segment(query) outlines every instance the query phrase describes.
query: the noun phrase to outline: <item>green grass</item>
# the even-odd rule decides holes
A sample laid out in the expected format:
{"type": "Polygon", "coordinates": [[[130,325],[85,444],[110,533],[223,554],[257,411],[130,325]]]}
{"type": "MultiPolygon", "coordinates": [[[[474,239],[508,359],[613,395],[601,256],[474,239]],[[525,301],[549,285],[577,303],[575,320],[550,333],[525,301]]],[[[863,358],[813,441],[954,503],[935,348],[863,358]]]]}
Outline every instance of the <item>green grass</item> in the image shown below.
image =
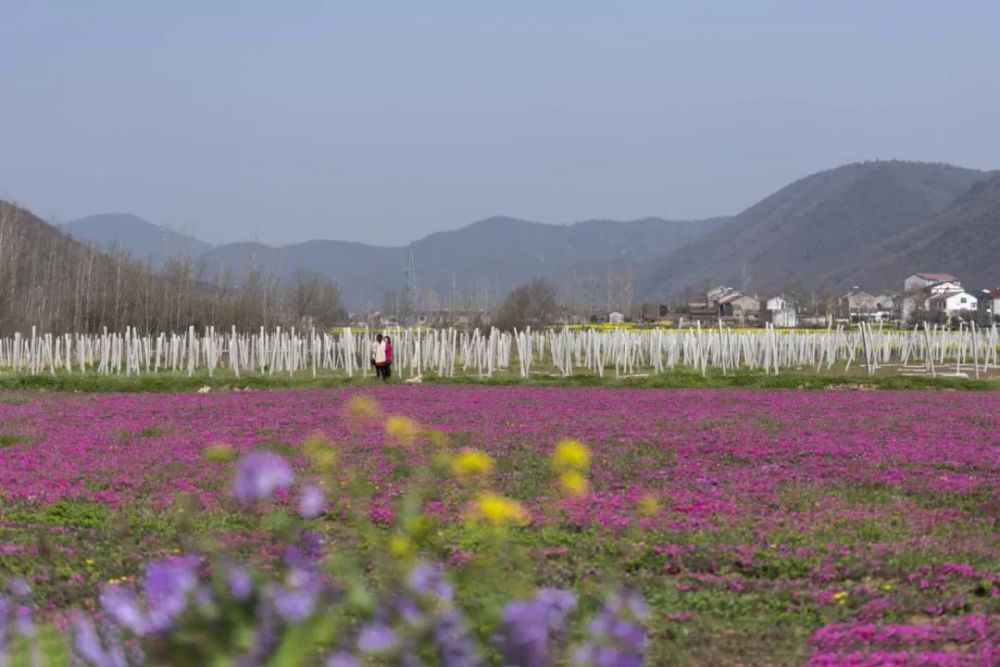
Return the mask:
{"type": "Polygon", "coordinates": [[[0,447],[6,447],[29,442],[30,438],[24,435],[16,433],[0,433],[0,447]]]}
{"type": "MultiPolygon", "coordinates": [[[[693,370],[677,369],[672,371],[638,377],[616,378],[609,372],[603,378],[590,373],[564,377],[555,373],[536,372],[528,379],[509,372],[496,373],[492,378],[480,378],[471,374],[448,378],[425,374],[422,381],[429,383],[504,386],[522,386],[669,388],[738,388],[815,390],[830,388],[873,388],[889,390],[965,390],[976,391],[1000,389],[1000,379],[968,379],[945,377],[936,378],[882,374],[871,377],[854,369],[818,373],[794,370],[771,375],[745,369],[724,373],[712,369],[704,376],[693,370]]],[[[227,371],[220,371],[211,378],[204,372],[190,377],[184,374],[163,373],[130,377],[59,373],[52,375],[0,374],[0,393],[0,402],[20,402],[22,390],[90,392],[170,392],[193,391],[207,386],[213,390],[252,389],[326,388],[377,385],[371,376],[350,378],[337,374],[322,374],[315,378],[307,374],[289,375],[244,374],[239,378],[227,371]]],[[[402,382],[397,376],[391,383],[402,382]]]]}

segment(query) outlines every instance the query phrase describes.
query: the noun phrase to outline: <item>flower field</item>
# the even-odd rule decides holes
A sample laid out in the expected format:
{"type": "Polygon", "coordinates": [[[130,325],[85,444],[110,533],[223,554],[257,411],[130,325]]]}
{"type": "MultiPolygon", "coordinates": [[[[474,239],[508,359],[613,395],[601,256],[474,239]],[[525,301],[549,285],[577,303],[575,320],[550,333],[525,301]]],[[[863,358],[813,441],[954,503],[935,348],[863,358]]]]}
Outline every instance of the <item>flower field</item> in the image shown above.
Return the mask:
{"type": "Polygon", "coordinates": [[[582,609],[593,611],[610,582],[640,593],[648,606],[646,664],[989,665],[1000,661],[1000,393],[682,390],[447,385],[389,386],[350,389],[158,394],[5,394],[0,399],[0,567],[29,581],[44,614],[57,617],[69,607],[87,607],[107,581],[133,581],[147,560],[220,545],[268,569],[281,519],[246,516],[239,494],[252,495],[253,479],[232,490],[238,456],[264,450],[288,459],[300,479],[316,477],[313,442],[329,442],[336,456],[327,466],[353,472],[370,486],[363,506],[376,537],[359,530],[348,519],[359,503],[348,478],[332,474],[321,498],[278,491],[277,506],[305,516],[330,550],[360,551],[381,533],[404,559],[412,549],[446,563],[455,574],[456,595],[475,606],[495,595],[477,589],[476,560],[492,538],[472,520],[471,498],[482,522],[508,520],[510,548],[524,555],[508,572],[512,582],[577,591],[582,609]],[[424,523],[419,536],[395,534],[412,476],[403,471],[433,462],[447,446],[451,476],[436,483],[418,511],[424,523]],[[490,495],[476,494],[467,478],[489,474],[490,495]],[[582,443],[582,449],[556,447],[566,438],[582,443]]]}

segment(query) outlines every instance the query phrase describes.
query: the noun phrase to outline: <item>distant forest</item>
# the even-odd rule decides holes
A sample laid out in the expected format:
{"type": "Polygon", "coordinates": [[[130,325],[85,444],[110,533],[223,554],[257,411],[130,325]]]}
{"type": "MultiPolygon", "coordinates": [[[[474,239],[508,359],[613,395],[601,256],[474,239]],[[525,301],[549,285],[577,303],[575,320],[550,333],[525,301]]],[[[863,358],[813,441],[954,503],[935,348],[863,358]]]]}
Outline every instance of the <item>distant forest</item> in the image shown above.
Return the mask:
{"type": "Polygon", "coordinates": [[[123,252],[107,253],[75,240],[25,210],[5,202],[0,202],[0,333],[28,332],[33,325],[46,332],[91,332],[103,329],[120,330],[132,325],[142,332],[178,330],[191,326],[236,327],[241,330],[279,326],[327,326],[344,323],[347,316],[337,284],[315,274],[303,272],[281,279],[247,267],[238,275],[203,275],[192,261],[174,260],[154,274],[148,263],[137,262],[123,252]]]}

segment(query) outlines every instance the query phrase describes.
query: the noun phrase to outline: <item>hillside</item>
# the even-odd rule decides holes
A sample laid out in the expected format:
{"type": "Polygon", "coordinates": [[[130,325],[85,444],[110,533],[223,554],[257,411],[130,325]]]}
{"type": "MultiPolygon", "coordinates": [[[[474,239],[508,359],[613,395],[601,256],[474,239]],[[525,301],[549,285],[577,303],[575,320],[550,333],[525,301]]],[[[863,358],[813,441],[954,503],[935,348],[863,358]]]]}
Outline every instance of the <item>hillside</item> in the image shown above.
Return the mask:
{"type": "Polygon", "coordinates": [[[0,332],[27,331],[34,325],[44,331],[59,330],[86,330],[91,327],[125,325],[123,317],[139,296],[139,288],[147,286],[140,280],[141,272],[132,263],[104,255],[92,247],[75,240],[26,210],[8,202],[0,201],[0,332]]]}
{"type": "Polygon", "coordinates": [[[946,210],[895,238],[883,242],[831,274],[820,277],[820,281],[838,287],[886,283],[887,279],[898,283],[900,276],[905,276],[917,271],[941,271],[959,276],[968,289],[984,288],[1000,282],[1000,176],[978,183],[946,210]]]}
{"type": "Polygon", "coordinates": [[[387,292],[400,289],[404,282],[403,270],[411,249],[417,265],[419,288],[428,305],[444,304],[453,290],[464,295],[480,294],[494,301],[515,286],[535,278],[545,278],[564,284],[574,279],[573,273],[587,272],[603,279],[610,267],[627,266],[673,249],[718,225],[722,221],[680,222],[651,218],[633,222],[619,222],[594,220],[568,225],[550,225],[508,218],[490,218],[456,230],[432,234],[406,247],[382,247],[338,241],[318,240],[275,248],[254,242],[218,246],[200,257],[209,275],[222,271],[234,276],[249,266],[288,277],[300,269],[314,270],[337,282],[349,307],[358,309],[382,307],[387,292]]]}
{"type": "Polygon", "coordinates": [[[310,275],[284,285],[272,280],[230,281],[223,285],[207,283],[190,265],[178,264],[162,274],[155,273],[145,262],[138,262],[121,253],[107,254],[93,244],[81,242],[18,206],[0,200],[0,333],[30,332],[34,326],[40,332],[93,332],[106,328],[119,331],[131,326],[141,332],[186,330],[188,326],[236,326],[242,329],[301,324],[305,319],[322,325],[340,324],[347,317],[335,287],[310,275]]]}
{"type": "Polygon", "coordinates": [[[286,280],[302,270],[315,272],[339,284],[346,305],[353,310],[383,307],[388,293],[401,291],[408,252],[413,251],[422,308],[446,307],[454,296],[457,307],[492,305],[513,287],[539,277],[553,281],[566,299],[602,303],[610,288],[608,274],[630,275],[635,297],[659,301],[675,300],[714,283],[764,293],[801,285],[823,292],[858,285],[871,290],[894,289],[907,274],[921,269],[959,273],[970,285],[995,283],[996,252],[990,252],[995,222],[996,174],[940,164],[880,161],[851,164],[810,175],[785,187],[733,217],[698,221],[672,221],[650,218],[629,222],[591,220],[568,225],[543,224],[506,217],[489,218],[458,229],[431,234],[404,247],[384,247],[334,240],[317,240],[277,247],[248,241],[213,247],[126,214],[95,216],[68,224],[64,229],[104,247],[114,240],[138,259],[152,257],[154,269],[180,248],[199,261],[201,277],[223,284],[238,279],[251,268],[286,280]]]}
{"type": "MultiPolygon", "coordinates": [[[[644,293],[676,298],[689,289],[700,289],[708,284],[729,284],[738,288],[766,292],[800,283],[819,290],[842,286],[847,278],[835,273],[889,239],[898,238],[950,207],[958,197],[991,175],[985,172],[939,164],[882,161],[851,164],[808,176],[776,192],[705,235],[680,248],[648,262],[641,269],[637,288],[644,293]]],[[[894,285],[915,268],[871,273],[863,284],[874,289],[894,285]]]]}
{"type": "Polygon", "coordinates": [[[90,243],[103,250],[120,249],[126,250],[137,261],[151,260],[153,267],[160,267],[168,258],[187,257],[197,257],[212,249],[211,245],[188,235],[182,234],[163,226],[154,224],[130,213],[113,213],[88,216],[61,225],[62,230],[79,240],[90,243]]]}

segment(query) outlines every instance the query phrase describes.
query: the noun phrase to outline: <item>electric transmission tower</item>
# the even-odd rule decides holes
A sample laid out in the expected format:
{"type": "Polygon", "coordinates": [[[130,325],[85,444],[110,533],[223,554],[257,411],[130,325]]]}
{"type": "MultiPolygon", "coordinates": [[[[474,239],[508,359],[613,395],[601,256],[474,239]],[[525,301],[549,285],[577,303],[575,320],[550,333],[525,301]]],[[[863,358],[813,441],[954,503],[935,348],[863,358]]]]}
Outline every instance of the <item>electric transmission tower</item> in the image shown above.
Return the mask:
{"type": "Polygon", "coordinates": [[[404,313],[407,318],[411,318],[415,316],[417,308],[417,274],[414,254],[411,248],[408,253],[407,265],[404,269],[405,280],[404,303],[404,313]]]}

